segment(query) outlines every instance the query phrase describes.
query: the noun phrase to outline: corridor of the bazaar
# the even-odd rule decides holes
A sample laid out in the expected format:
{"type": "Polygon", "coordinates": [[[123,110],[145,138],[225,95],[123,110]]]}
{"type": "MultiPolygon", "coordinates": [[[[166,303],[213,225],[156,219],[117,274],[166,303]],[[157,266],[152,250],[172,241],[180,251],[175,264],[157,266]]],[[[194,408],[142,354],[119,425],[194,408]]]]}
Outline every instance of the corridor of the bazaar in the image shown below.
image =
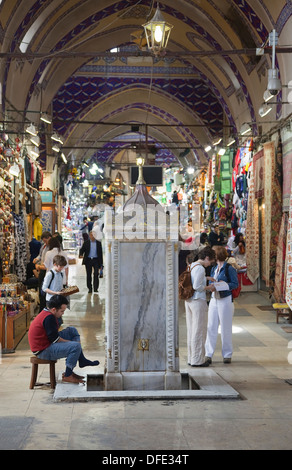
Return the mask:
{"type": "Polygon", "coordinates": [[[162,463],[172,464],[169,455],[177,455],[176,464],[195,464],[194,450],[291,450],[292,323],[292,91],[292,5],[290,1],[244,0],[171,0],[157,1],[0,0],[0,127],[0,450],[97,450],[104,465],[135,462],[118,459],[120,455],[137,456],[146,464],[154,464],[139,452],[168,455],[162,463]]]}

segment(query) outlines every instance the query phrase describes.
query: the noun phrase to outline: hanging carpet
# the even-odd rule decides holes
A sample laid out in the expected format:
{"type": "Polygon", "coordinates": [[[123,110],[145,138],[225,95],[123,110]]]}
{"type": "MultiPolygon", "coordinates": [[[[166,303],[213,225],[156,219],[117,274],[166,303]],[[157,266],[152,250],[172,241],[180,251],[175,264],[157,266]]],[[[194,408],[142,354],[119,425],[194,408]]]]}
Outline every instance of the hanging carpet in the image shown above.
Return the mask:
{"type": "Polygon", "coordinates": [[[252,283],[256,281],[259,276],[259,225],[258,202],[255,196],[255,186],[254,165],[252,164],[250,176],[247,212],[246,237],[246,256],[247,272],[247,276],[252,283]]]}

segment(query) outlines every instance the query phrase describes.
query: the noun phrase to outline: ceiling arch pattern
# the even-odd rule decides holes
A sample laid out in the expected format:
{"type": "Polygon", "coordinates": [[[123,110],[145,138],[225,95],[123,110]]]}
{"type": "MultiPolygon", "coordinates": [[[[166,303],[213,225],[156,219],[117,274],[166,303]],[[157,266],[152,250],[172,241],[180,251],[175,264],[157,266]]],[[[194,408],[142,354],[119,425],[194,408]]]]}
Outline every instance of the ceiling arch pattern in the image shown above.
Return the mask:
{"type": "MultiPolygon", "coordinates": [[[[175,25],[169,44],[169,51],[177,53],[177,57],[154,58],[152,68],[153,77],[149,76],[150,66],[131,65],[126,57],[114,58],[105,58],[102,54],[111,47],[119,47],[129,52],[130,36],[134,30],[140,29],[150,10],[149,0],[126,1],[64,0],[12,1],[3,0],[0,10],[4,17],[1,23],[3,36],[7,32],[3,46],[9,52],[18,52],[22,42],[28,41],[23,47],[30,53],[49,54],[35,60],[21,59],[17,68],[13,59],[9,57],[0,65],[3,96],[18,109],[30,110],[37,104],[41,88],[45,94],[50,89],[50,99],[46,102],[46,109],[52,106],[56,130],[70,140],[75,131],[71,124],[72,120],[83,122],[98,109],[100,119],[123,116],[130,122],[130,112],[135,122],[135,111],[139,114],[141,123],[143,114],[151,119],[168,120],[175,117],[174,107],[179,103],[193,123],[201,123],[205,130],[192,128],[180,135],[187,144],[203,147],[207,138],[211,138],[224,123],[228,122],[231,132],[235,132],[241,125],[238,108],[244,109],[244,119],[254,123],[253,130],[257,135],[257,124],[258,92],[263,85],[261,79],[269,65],[269,59],[266,54],[263,58],[241,54],[219,54],[226,49],[238,49],[246,47],[260,47],[267,43],[269,33],[274,26],[280,34],[287,24],[292,15],[292,2],[281,0],[274,2],[270,0],[187,0],[181,1],[165,0],[158,2],[164,16],[175,25]],[[122,93],[131,88],[140,91],[150,86],[153,93],[163,95],[167,104],[161,107],[148,103],[144,92],[144,100],[140,100],[140,95],[126,107],[122,104],[111,109],[122,93]],[[23,88],[22,97],[18,92],[17,101],[13,102],[13,87],[8,83],[13,81],[15,70],[17,79],[22,80],[23,88]],[[76,50],[77,56],[63,60],[59,54],[76,50]],[[185,52],[202,52],[199,56],[178,57],[185,52]],[[207,59],[203,54],[208,50],[218,53],[207,59]],[[81,56],[86,50],[95,51],[93,57],[81,56]],[[111,111],[107,112],[106,103],[110,104],[111,111]]],[[[83,134],[100,135],[99,126],[93,126],[83,134]]],[[[286,72],[276,59],[280,74],[286,72]]],[[[203,153],[195,152],[196,158],[202,161],[203,153]]],[[[282,116],[280,103],[277,109],[277,117],[282,116]]],[[[82,139],[83,132],[78,131],[78,140],[82,139]]]]}
{"type": "MultiPolygon", "coordinates": [[[[99,22],[106,17],[118,12],[126,6],[128,2],[122,1],[118,2],[110,7],[105,8],[97,13],[87,18],[70,30],[70,32],[60,39],[56,45],[49,53],[53,55],[58,53],[57,52],[65,49],[75,40],[86,30],[99,22]]],[[[164,11],[187,25],[203,38],[212,49],[218,50],[222,49],[220,45],[206,30],[193,20],[187,17],[181,12],[162,4],[160,5],[161,11],[164,11]]],[[[44,60],[37,71],[31,84],[29,92],[27,96],[25,107],[28,107],[30,99],[44,71],[51,59],[44,60]]],[[[237,79],[239,80],[240,86],[244,85],[244,81],[240,76],[237,69],[237,79]]],[[[247,90],[245,90],[245,96],[248,102],[248,106],[251,107],[251,101],[249,98],[247,90]]],[[[227,59],[232,71],[236,69],[231,59],[227,59]]],[[[31,19],[32,12],[27,15],[31,19]]],[[[28,21],[28,18],[24,21],[25,25],[28,21]]],[[[23,32],[23,26],[19,29],[23,32]]],[[[20,33],[19,31],[17,37],[19,37],[20,33]]],[[[251,114],[254,114],[251,108],[251,114]]]]}
{"type": "Polygon", "coordinates": [[[284,6],[279,15],[275,26],[278,32],[282,32],[282,31],[285,26],[287,22],[290,18],[292,14],[292,4],[290,0],[284,6]]]}
{"type": "MultiPolygon", "coordinates": [[[[130,77],[126,78],[111,77],[106,83],[102,77],[84,77],[75,75],[61,88],[53,102],[54,111],[56,119],[61,119],[69,122],[82,116],[83,111],[93,106],[101,99],[105,100],[109,94],[114,96],[116,91],[125,88],[133,87],[136,88],[142,87],[149,88],[151,79],[145,78],[130,77]]],[[[152,89],[168,95],[170,102],[174,99],[178,100],[192,112],[199,115],[202,122],[211,123],[219,127],[222,120],[222,109],[215,95],[210,90],[209,86],[201,80],[195,79],[173,78],[169,81],[162,78],[154,78],[152,84],[152,89]]],[[[67,127],[65,123],[58,126],[58,131],[63,135],[67,127]]]]}
{"type": "MultiPolygon", "coordinates": [[[[147,113],[160,119],[156,125],[152,125],[153,128],[159,127],[159,123],[166,124],[171,123],[176,130],[177,135],[182,137],[187,142],[189,142],[193,145],[199,146],[200,144],[196,137],[192,134],[191,130],[184,126],[182,122],[178,120],[175,116],[163,110],[159,107],[152,105],[153,106],[147,105],[147,113]]],[[[145,102],[137,103],[137,102],[126,105],[122,108],[118,108],[109,114],[104,116],[104,122],[110,121],[116,117],[126,113],[130,116],[134,113],[131,112],[138,109],[145,111],[145,102]]],[[[105,144],[103,149],[92,154],[92,159],[101,163],[105,163],[107,161],[111,161],[107,148],[110,144],[105,144]]],[[[95,126],[93,125],[86,131],[86,135],[83,135],[81,141],[77,142],[79,145],[83,140],[88,140],[91,134],[93,133],[95,126]]],[[[172,160],[178,156],[176,155],[182,151],[181,148],[180,151],[175,154],[170,151],[166,154],[173,157],[172,160]]],[[[111,138],[110,145],[115,146],[115,144],[111,138]]],[[[195,152],[197,160],[200,160],[196,152],[195,152]]],[[[127,120],[123,122],[127,125],[127,120]]],[[[142,126],[146,123],[140,123],[142,126]]],[[[130,124],[133,121],[129,121],[130,124]]]]}

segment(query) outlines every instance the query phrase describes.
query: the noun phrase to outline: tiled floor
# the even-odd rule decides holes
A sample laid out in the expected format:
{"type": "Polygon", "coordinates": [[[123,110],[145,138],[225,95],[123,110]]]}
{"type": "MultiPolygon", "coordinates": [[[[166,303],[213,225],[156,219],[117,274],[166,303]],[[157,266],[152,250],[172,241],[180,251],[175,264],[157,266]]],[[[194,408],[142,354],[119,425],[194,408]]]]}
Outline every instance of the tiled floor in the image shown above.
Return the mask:
{"type": "MultiPolygon", "coordinates": [[[[215,399],[94,401],[82,402],[53,402],[53,391],[46,387],[29,390],[31,368],[29,358],[30,354],[26,335],[13,354],[4,354],[0,366],[0,449],[47,450],[155,450],[190,450],[275,449],[291,449],[292,435],[292,387],[284,380],[292,377],[292,369],[288,361],[290,335],[281,328],[284,323],[276,324],[274,311],[260,310],[258,306],[270,305],[269,300],[263,295],[252,293],[243,293],[235,302],[234,331],[234,351],[232,363],[228,366],[222,363],[219,340],[212,367],[216,373],[240,393],[240,399],[224,400],[215,399]]],[[[90,359],[100,359],[100,365],[87,372],[103,373],[104,359],[104,329],[105,311],[104,278],[101,282],[99,294],[86,294],[84,268],[79,264],[70,266],[70,284],[79,284],[81,292],[72,297],[71,308],[64,314],[64,325],[76,325],[81,334],[83,349],[90,359]]],[[[184,310],[180,305],[180,362],[182,370],[186,368],[186,334],[184,310]]],[[[48,367],[40,368],[42,381],[48,381],[48,367]]],[[[64,363],[60,360],[57,364],[57,373],[62,372],[64,363]]]]}

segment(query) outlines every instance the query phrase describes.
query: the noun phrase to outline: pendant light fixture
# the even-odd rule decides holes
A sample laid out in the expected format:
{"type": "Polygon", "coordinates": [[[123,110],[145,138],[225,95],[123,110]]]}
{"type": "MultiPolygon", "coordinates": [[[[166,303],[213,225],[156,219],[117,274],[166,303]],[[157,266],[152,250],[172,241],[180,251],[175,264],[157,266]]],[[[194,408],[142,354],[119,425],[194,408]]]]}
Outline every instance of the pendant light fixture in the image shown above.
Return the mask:
{"type": "Polygon", "coordinates": [[[63,153],[61,153],[61,156],[64,163],[67,164],[67,160],[65,154],[63,153]]]}
{"type": "Polygon", "coordinates": [[[60,144],[59,146],[57,142],[55,142],[54,144],[53,142],[52,149],[52,150],[56,152],[60,152],[61,148],[60,144]]]}
{"type": "Polygon", "coordinates": [[[174,26],[166,22],[163,16],[160,11],[158,2],[157,4],[157,9],[152,19],[147,23],[143,25],[145,32],[147,43],[148,48],[155,54],[153,55],[158,55],[166,49],[171,31],[174,26]]]}
{"type": "Polygon", "coordinates": [[[263,104],[259,109],[259,113],[260,117],[263,117],[267,115],[273,108],[272,104],[270,104],[267,102],[263,104]]]}
{"type": "Polygon", "coordinates": [[[51,124],[52,123],[52,119],[51,116],[50,116],[46,113],[41,113],[40,119],[44,122],[48,124],[51,124]]]}
{"type": "Polygon", "coordinates": [[[251,128],[248,123],[244,123],[241,127],[240,131],[240,135],[245,135],[251,132],[251,128]]]}
{"type": "Polygon", "coordinates": [[[32,138],[31,136],[30,141],[37,147],[41,146],[40,145],[40,138],[37,134],[36,136],[32,135],[32,138]]]}
{"type": "Polygon", "coordinates": [[[55,142],[59,142],[62,146],[63,144],[63,142],[60,136],[56,133],[55,133],[51,135],[51,139],[55,141],[55,142]]]}
{"type": "Polygon", "coordinates": [[[37,133],[36,127],[32,124],[31,124],[26,128],[26,132],[30,134],[31,135],[36,136],[38,132],[37,133]]]}

